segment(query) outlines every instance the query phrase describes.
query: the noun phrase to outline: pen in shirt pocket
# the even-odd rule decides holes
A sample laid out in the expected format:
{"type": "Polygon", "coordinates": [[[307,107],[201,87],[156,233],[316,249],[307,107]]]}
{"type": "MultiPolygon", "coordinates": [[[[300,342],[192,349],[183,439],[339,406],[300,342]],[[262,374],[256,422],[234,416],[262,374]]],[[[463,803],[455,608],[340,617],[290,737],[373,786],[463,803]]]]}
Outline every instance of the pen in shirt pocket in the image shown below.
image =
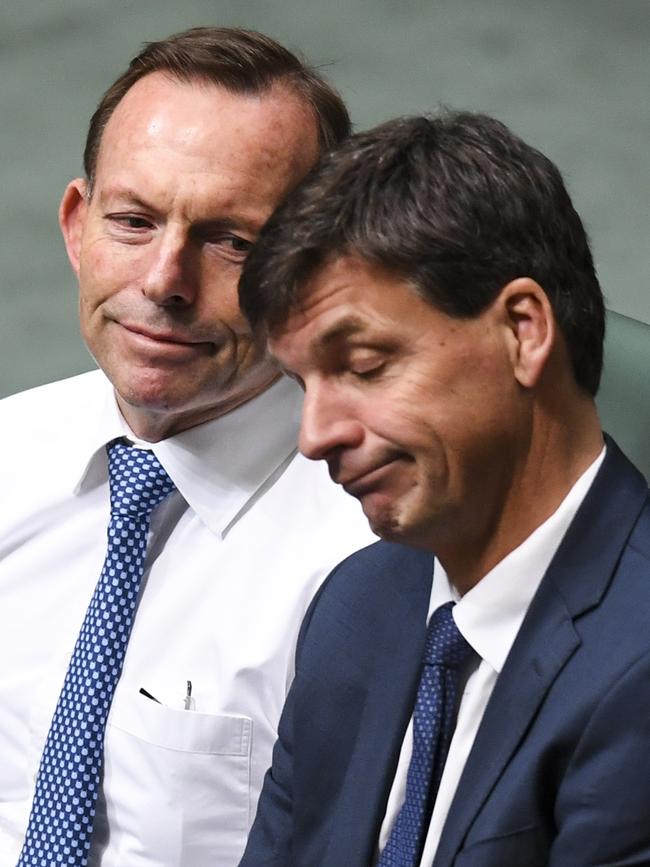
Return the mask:
{"type": "MultiPolygon", "coordinates": [[[[186,681],[186,693],[182,703],[185,710],[195,710],[195,701],[192,695],[192,682],[189,680],[186,681]]],[[[140,687],[139,693],[149,699],[159,704],[163,703],[143,687],[140,687]]]]}
{"type": "Polygon", "coordinates": [[[184,700],[184,710],[195,710],[195,701],[192,695],[192,682],[189,680],[187,680],[186,693],[184,700]]]}

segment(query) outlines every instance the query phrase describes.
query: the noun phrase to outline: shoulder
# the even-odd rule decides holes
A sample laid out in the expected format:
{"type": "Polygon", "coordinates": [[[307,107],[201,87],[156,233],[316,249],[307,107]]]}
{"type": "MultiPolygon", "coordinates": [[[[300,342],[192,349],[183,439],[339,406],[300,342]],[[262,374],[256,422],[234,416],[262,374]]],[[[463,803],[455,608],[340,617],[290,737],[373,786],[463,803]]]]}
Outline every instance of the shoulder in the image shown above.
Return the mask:
{"type": "Polygon", "coordinates": [[[629,544],[635,548],[640,555],[644,557],[646,561],[650,561],[650,489],[646,489],[645,500],[637,521],[630,536],[629,544]]]}
{"type": "Polygon", "coordinates": [[[650,588],[650,494],[647,481],[635,465],[627,458],[610,437],[606,437],[607,445],[607,456],[575,520],[570,537],[576,536],[587,563],[589,554],[600,552],[602,558],[612,558],[613,574],[630,571],[642,574],[643,595],[648,595],[650,588]]]}
{"type": "Polygon", "coordinates": [[[11,461],[14,453],[24,453],[33,448],[44,449],[62,446],[75,428],[95,418],[111,387],[104,374],[99,369],[83,374],[30,389],[0,400],[0,427],[3,439],[2,460],[11,461]]]}
{"type": "Polygon", "coordinates": [[[350,555],[332,570],[316,595],[304,620],[300,640],[304,639],[307,633],[322,632],[326,636],[332,623],[348,624],[350,631],[362,636],[368,631],[392,629],[395,624],[409,625],[414,615],[423,611],[426,620],[432,581],[434,557],[431,553],[419,551],[394,543],[379,541],[350,555]]]}
{"type": "Polygon", "coordinates": [[[381,581],[386,580],[399,581],[400,576],[405,577],[412,575],[421,576],[424,571],[431,577],[433,566],[433,554],[396,543],[384,541],[379,541],[353,554],[340,563],[332,573],[328,580],[335,584],[344,581],[351,575],[373,576],[372,581],[381,581]]]}
{"type": "Polygon", "coordinates": [[[344,598],[349,604],[370,605],[371,601],[381,609],[386,610],[386,604],[392,600],[415,593],[429,597],[433,573],[434,556],[429,552],[420,551],[400,544],[383,541],[379,541],[354,553],[341,562],[331,573],[318,594],[326,599],[344,598]]]}
{"type": "Polygon", "coordinates": [[[0,417],[5,422],[41,419],[45,416],[57,416],[60,424],[61,412],[67,410],[83,406],[88,399],[100,389],[104,390],[110,386],[103,373],[97,369],[71,377],[39,386],[12,395],[0,400],[0,417]]]}

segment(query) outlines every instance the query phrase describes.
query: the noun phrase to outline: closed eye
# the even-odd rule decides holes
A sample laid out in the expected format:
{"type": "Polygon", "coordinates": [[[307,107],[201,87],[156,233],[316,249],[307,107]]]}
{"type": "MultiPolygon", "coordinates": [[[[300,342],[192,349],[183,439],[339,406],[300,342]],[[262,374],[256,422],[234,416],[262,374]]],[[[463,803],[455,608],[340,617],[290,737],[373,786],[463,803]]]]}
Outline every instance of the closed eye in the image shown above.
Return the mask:
{"type": "Polygon", "coordinates": [[[371,380],[379,377],[384,372],[386,365],[384,361],[379,363],[375,363],[371,366],[360,366],[354,365],[349,368],[349,373],[355,377],[362,380],[371,380]]]}
{"type": "Polygon", "coordinates": [[[374,351],[352,351],[348,357],[346,362],[342,367],[342,372],[347,373],[359,379],[370,380],[381,375],[385,368],[387,362],[385,354],[374,351]]]}

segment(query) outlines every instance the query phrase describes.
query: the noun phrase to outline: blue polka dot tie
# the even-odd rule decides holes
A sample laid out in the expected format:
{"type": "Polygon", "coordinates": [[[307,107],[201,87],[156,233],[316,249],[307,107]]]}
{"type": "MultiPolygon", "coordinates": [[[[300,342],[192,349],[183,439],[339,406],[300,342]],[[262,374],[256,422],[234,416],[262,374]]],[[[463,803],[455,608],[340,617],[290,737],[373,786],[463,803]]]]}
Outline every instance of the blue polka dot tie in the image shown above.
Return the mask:
{"type": "Polygon", "coordinates": [[[28,827],[18,867],[48,867],[52,865],[72,865],[80,867],[87,864],[102,762],[105,726],[115,687],[120,676],[133,621],[144,564],[151,513],[174,489],[174,485],[152,452],[130,446],[118,441],[108,447],[111,506],[106,559],[77,640],[47,738],[40,764],[28,827]]]}
{"type": "Polygon", "coordinates": [[[433,806],[438,789],[455,724],[459,670],[473,651],[457,628],[452,615],[453,603],[449,602],[437,609],[430,619],[425,644],[424,663],[413,715],[413,749],[408,771],[405,798],[377,867],[418,867],[433,806]]]}

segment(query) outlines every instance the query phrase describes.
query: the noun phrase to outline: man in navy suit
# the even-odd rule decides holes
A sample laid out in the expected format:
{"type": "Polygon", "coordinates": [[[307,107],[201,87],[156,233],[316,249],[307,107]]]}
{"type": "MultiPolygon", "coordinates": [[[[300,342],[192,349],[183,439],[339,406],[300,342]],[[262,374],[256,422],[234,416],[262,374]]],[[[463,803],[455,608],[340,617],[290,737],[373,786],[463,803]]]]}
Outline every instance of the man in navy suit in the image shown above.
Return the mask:
{"type": "Polygon", "coordinates": [[[373,529],[385,540],[350,557],[331,573],[305,619],[300,637],[296,677],[282,717],[278,742],[241,867],[539,867],[650,865],[650,513],[647,482],[601,431],[594,402],[602,366],[604,306],[585,232],[555,165],[496,121],[480,114],[445,114],[439,117],[400,119],[354,137],[322,162],[270,220],[245,268],[239,293],[244,311],[282,365],[305,389],[300,448],[309,458],[326,460],[334,480],[359,499],[373,529]],[[432,648],[454,641],[455,662],[435,661],[432,648]]]}

